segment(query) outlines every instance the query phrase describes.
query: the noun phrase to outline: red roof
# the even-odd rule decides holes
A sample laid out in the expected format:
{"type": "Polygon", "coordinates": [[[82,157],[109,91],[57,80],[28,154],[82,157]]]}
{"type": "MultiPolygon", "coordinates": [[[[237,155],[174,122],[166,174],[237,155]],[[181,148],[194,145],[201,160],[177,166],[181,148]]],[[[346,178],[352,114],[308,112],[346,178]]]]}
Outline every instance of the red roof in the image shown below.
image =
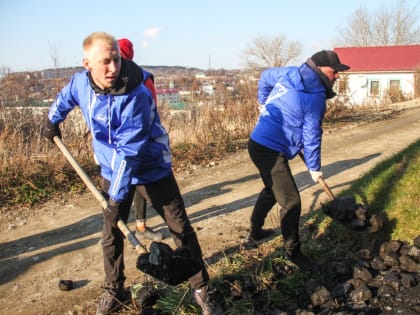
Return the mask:
{"type": "Polygon", "coordinates": [[[367,47],[353,47],[335,48],[334,50],[338,55],[342,63],[350,66],[350,71],[390,71],[413,70],[420,68],[420,45],[409,45],[405,46],[389,46],[367,47]]]}
{"type": "Polygon", "coordinates": [[[161,89],[156,89],[156,94],[177,94],[179,91],[177,89],[169,88],[159,88],[161,89]]]}

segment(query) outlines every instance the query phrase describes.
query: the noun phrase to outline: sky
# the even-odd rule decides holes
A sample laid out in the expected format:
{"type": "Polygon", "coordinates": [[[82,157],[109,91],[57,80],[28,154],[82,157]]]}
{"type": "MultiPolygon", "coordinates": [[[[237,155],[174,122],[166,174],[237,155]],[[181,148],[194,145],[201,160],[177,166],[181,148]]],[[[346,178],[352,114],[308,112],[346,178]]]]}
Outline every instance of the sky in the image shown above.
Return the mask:
{"type": "MultiPolygon", "coordinates": [[[[339,36],[339,31],[357,9],[365,8],[372,12],[383,7],[395,7],[399,0],[252,0],[147,0],[70,0],[0,0],[0,43],[0,68],[5,67],[12,71],[36,71],[54,67],[54,57],[57,61],[59,67],[73,67],[82,65],[82,43],[84,38],[94,31],[105,31],[119,38],[128,38],[133,42],[135,53],[134,60],[141,65],[156,65],[194,67],[204,69],[243,69],[245,60],[242,54],[255,38],[264,36],[271,38],[280,35],[284,36],[290,41],[299,41],[302,45],[302,62],[319,50],[335,48],[334,42],[339,36]]],[[[416,14],[420,15],[420,0],[406,0],[407,7],[416,9],[416,14]]]]}

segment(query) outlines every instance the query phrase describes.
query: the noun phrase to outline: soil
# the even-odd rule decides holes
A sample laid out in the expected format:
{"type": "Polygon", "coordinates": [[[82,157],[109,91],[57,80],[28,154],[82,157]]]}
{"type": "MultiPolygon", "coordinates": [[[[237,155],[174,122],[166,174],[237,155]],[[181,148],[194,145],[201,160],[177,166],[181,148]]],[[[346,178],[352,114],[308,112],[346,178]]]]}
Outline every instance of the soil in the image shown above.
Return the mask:
{"type": "MultiPolygon", "coordinates": [[[[26,215],[13,220],[2,213],[0,223],[2,232],[0,236],[0,314],[77,314],[81,310],[93,312],[100,295],[103,276],[102,253],[100,243],[102,220],[99,204],[89,192],[82,196],[67,198],[27,210],[26,215]],[[73,289],[69,291],[59,291],[59,279],[73,280],[73,289]]],[[[222,161],[176,173],[177,178],[186,203],[190,219],[196,231],[211,275],[212,265],[219,254],[236,247],[247,234],[251,209],[262,186],[256,170],[245,151],[241,151],[222,161]]],[[[396,115],[384,115],[367,124],[356,121],[341,128],[324,133],[322,152],[324,178],[334,194],[348,187],[357,179],[378,163],[394,154],[420,138],[420,101],[417,106],[401,108],[396,115]]],[[[317,210],[321,202],[328,198],[319,185],[314,184],[301,160],[297,158],[290,163],[302,198],[303,214],[317,210]]],[[[143,276],[136,268],[137,253],[128,243],[125,254],[127,285],[136,281],[143,276]]],[[[148,225],[154,229],[163,232],[169,245],[174,246],[160,217],[150,208],[148,225]]],[[[275,206],[266,221],[266,227],[278,227],[279,209],[275,206]]],[[[128,226],[135,227],[132,217],[128,226]]]]}

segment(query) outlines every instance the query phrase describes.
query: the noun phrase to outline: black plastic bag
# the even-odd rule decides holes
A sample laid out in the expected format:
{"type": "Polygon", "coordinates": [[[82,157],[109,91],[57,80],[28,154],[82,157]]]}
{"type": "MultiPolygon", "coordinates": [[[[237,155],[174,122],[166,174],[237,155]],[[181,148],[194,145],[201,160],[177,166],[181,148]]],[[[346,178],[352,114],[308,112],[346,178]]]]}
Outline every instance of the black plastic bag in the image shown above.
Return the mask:
{"type": "Polygon", "coordinates": [[[203,268],[201,260],[201,256],[198,260],[191,257],[190,249],[183,247],[177,248],[176,250],[172,250],[170,246],[164,243],[158,242],[152,242],[149,249],[149,253],[142,254],[138,257],[136,267],[141,271],[151,276],[156,279],[171,285],[177,285],[187,280],[203,268]]]}

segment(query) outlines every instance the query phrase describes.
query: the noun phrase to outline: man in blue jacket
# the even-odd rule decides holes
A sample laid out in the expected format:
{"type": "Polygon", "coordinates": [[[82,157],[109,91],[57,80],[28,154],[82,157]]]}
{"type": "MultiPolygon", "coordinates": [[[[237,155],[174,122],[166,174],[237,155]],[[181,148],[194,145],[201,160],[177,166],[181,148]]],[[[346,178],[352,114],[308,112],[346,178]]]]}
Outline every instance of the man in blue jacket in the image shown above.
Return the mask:
{"type": "Polygon", "coordinates": [[[246,243],[247,247],[257,246],[256,242],[274,234],[274,229],[262,229],[266,217],[271,208],[277,203],[281,206],[280,225],[286,252],[290,260],[304,270],[312,268],[312,262],[300,251],[299,226],[299,220],[301,212],[301,202],[299,192],[289,166],[289,161],[303,150],[307,168],[314,182],[317,182],[322,175],[321,168],[321,152],[322,122],[326,109],[326,100],[335,96],[332,88],[341,71],[349,70],[349,66],[342,64],[334,51],[324,50],[316,53],[299,67],[270,68],[263,72],[259,81],[258,90],[258,102],[263,105],[259,119],[250,136],[248,146],[249,156],[258,169],[264,186],[258,197],[250,219],[250,233],[246,243]]]}
{"type": "Polygon", "coordinates": [[[201,270],[190,278],[190,284],[193,289],[193,297],[203,310],[203,314],[219,314],[221,310],[209,300],[207,287],[209,276],[202,260],[202,252],[196,235],[187,216],[183,199],[172,171],[171,156],[167,132],[161,123],[151,91],[145,87],[142,69],[132,61],[121,58],[118,42],[113,36],[103,32],[96,32],[89,35],[83,42],[84,59],[82,64],[86,70],[75,74],[67,85],[63,88],[50,108],[43,134],[52,140],[55,135],[61,137],[59,125],[74,107],[79,106],[92,136],[92,142],[94,153],[101,168],[102,184],[102,191],[108,202],[108,207],[102,211],[104,220],[102,238],[105,278],[105,292],[97,307],[97,314],[109,314],[118,308],[125,292],[124,287],[125,280],[123,254],[124,236],[117,226],[118,218],[127,223],[134,192],[137,186],[142,186],[145,197],[152,205],[167,224],[176,245],[189,248],[198,265],[202,266],[201,270]]]}

